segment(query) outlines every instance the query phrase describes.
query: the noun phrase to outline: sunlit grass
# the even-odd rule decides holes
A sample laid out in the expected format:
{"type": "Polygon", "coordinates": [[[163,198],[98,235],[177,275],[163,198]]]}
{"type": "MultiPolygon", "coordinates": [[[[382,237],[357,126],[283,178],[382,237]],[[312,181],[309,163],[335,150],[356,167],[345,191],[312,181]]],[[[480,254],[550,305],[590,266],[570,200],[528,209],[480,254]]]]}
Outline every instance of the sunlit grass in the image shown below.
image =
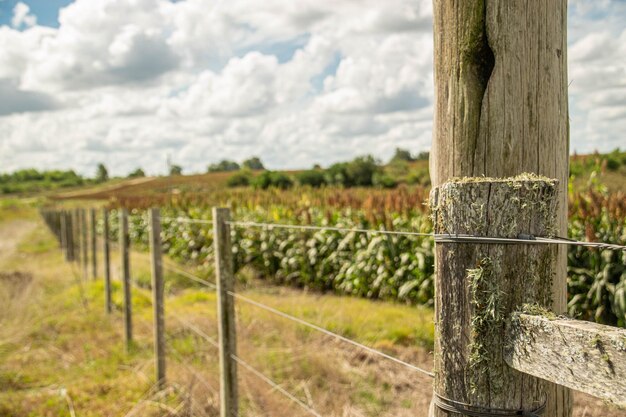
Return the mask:
{"type": "MultiPolygon", "coordinates": [[[[168,378],[172,390],[151,401],[140,403],[141,398],[153,398],[152,311],[149,254],[134,252],[131,261],[133,284],[132,303],[135,340],[130,351],[126,350],[123,338],[123,294],[119,273],[119,255],[113,247],[111,263],[114,312],[109,318],[105,315],[101,257],[97,279],[82,277],[82,266],[65,263],[52,236],[39,222],[20,242],[15,255],[2,261],[0,268],[5,271],[24,271],[32,274],[33,280],[21,305],[6,312],[0,337],[0,415],[23,416],[69,416],[68,397],[79,416],[122,416],[141,403],[140,415],[164,415],[162,410],[180,405],[189,393],[196,397],[195,407],[202,403],[205,415],[217,415],[218,362],[216,349],[184,325],[191,322],[212,338],[216,338],[216,295],[212,290],[173,272],[165,272],[167,295],[165,308],[168,345],[168,378]],[[189,373],[188,366],[193,366],[195,376],[189,373]]],[[[328,416],[348,402],[368,415],[377,415],[394,400],[389,391],[397,375],[379,375],[377,361],[312,330],[238,301],[238,355],[302,398],[311,397],[328,416]]],[[[418,346],[432,346],[432,312],[427,309],[346,297],[337,297],[264,286],[249,280],[238,289],[247,296],[361,342],[410,359],[416,354],[424,356],[418,346]]],[[[269,390],[266,384],[240,368],[242,416],[287,410],[288,415],[298,416],[300,411],[269,390]]],[[[408,389],[399,396],[404,408],[421,407],[408,389]]],[[[383,363],[383,370],[391,365],[383,363]]]]}

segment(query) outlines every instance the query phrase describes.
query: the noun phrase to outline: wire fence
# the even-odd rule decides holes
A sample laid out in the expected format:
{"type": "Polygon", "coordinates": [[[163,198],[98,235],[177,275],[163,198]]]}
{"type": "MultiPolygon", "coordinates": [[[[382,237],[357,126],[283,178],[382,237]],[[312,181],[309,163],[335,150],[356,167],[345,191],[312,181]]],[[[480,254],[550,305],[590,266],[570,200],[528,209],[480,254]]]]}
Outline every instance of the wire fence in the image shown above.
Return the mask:
{"type": "MultiPolygon", "coordinates": [[[[543,245],[558,245],[577,246],[622,251],[626,251],[626,245],[613,244],[601,242],[581,241],[559,236],[548,236],[544,237],[529,235],[521,235],[514,238],[507,238],[462,234],[456,234],[407,231],[402,231],[379,229],[351,228],[331,226],[322,226],[278,223],[243,221],[227,221],[228,225],[241,228],[257,228],[308,231],[328,231],[346,233],[359,233],[371,235],[412,236],[433,238],[438,243],[469,243],[492,244],[520,244],[543,245]]],[[[176,217],[160,217],[164,221],[193,224],[214,225],[212,220],[190,218],[190,217],[180,216],[176,217]]]]}
{"type": "MultiPolygon", "coordinates": [[[[370,235],[382,234],[387,235],[430,237],[437,243],[500,244],[559,245],[570,245],[612,250],[626,251],[626,246],[599,242],[590,242],[578,241],[560,237],[546,237],[527,235],[520,235],[514,238],[506,238],[483,236],[383,230],[339,227],[241,221],[223,221],[224,225],[240,228],[250,228],[281,229],[301,231],[325,231],[345,233],[362,233],[370,235]]],[[[227,290],[223,293],[235,300],[245,303],[297,324],[314,330],[329,337],[367,352],[375,356],[392,362],[430,378],[435,378],[435,373],[351,339],[347,337],[248,297],[235,291],[227,290]]],[[[267,384],[274,390],[299,406],[310,415],[321,416],[316,410],[298,398],[272,379],[235,354],[231,351],[229,358],[267,384]]],[[[220,294],[220,282],[213,283],[167,261],[162,263],[162,268],[215,291],[220,294]]],[[[221,341],[210,336],[198,326],[171,311],[169,313],[180,325],[205,341],[218,350],[224,348],[221,341]]],[[[208,388],[213,389],[207,382],[172,344],[169,338],[168,346],[186,368],[208,388]]],[[[215,232],[216,228],[213,221],[186,217],[161,217],[160,222],[174,222],[207,225],[211,225],[215,232]]],[[[86,251],[81,256],[81,261],[86,262],[86,251]]]]}

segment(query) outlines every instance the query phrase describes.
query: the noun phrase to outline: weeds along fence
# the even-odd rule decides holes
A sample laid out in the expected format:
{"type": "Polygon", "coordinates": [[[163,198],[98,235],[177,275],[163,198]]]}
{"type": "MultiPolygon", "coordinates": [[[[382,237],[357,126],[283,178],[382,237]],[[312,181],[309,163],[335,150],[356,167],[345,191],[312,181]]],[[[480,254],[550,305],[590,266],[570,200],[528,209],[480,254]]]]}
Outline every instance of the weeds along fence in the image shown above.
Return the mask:
{"type": "MultiPolygon", "coordinates": [[[[159,387],[166,387],[166,351],[174,348],[166,341],[163,270],[169,270],[215,291],[217,299],[217,337],[211,337],[198,327],[178,316],[172,316],[187,329],[218,350],[220,387],[220,413],[222,417],[239,415],[238,370],[245,369],[298,405],[310,415],[321,416],[320,412],[238,356],[235,303],[244,303],[313,330],[411,370],[434,381],[431,416],[511,416],[515,415],[540,416],[549,408],[549,387],[543,380],[590,394],[626,408],[626,330],[567,318],[550,312],[550,276],[556,268],[557,247],[568,244],[624,252],[624,246],[551,237],[555,220],[553,216],[554,184],[535,180],[512,184],[506,182],[473,184],[454,183],[436,189],[432,204],[436,230],[434,234],[249,222],[232,220],[228,209],[214,208],[212,221],[187,218],[166,219],[212,226],[215,257],[215,283],[162,261],[160,210],[149,210],[149,232],[154,343],[155,379],[159,387]],[[235,228],[257,228],[288,229],[295,233],[307,230],[332,230],[344,233],[427,235],[434,237],[437,247],[436,336],[433,371],[422,368],[248,297],[236,291],[231,234],[235,228]],[[532,234],[519,233],[518,229],[531,230],[532,234]],[[513,392],[507,384],[516,385],[513,392]]],[[[97,275],[96,212],[91,210],[88,223],[85,209],[71,210],[44,210],[42,216],[59,241],[67,260],[78,262],[85,277],[97,275]]],[[[122,208],[119,212],[120,267],[124,291],[125,342],[129,347],[133,340],[132,286],[130,272],[128,212],[122,208]]],[[[103,248],[106,311],[111,312],[110,244],[105,237],[103,248]]],[[[106,237],[109,226],[108,213],[105,208],[101,216],[106,237]]]]}

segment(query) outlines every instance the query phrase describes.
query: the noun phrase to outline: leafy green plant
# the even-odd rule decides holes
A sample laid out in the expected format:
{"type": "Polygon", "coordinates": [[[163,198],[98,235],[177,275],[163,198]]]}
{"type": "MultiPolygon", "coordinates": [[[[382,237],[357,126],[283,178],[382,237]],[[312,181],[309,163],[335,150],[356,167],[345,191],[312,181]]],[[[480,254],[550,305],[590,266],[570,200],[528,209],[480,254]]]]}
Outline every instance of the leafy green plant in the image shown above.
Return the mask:
{"type": "Polygon", "coordinates": [[[249,185],[250,183],[250,176],[248,173],[244,172],[240,172],[230,176],[227,181],[227,186],[230,187],[244,187],[249,185]]]}
{"type": "MultiPolygon", "coordinates": [[[[370,298],[396,300],[416,304],[433,305],[434,244],[432,238],[398,235],[344,233],[330,230],[310,231],[297,231],[274,228],[232,228],[233,251],[237,269],[250,268],[260,278],[275,283],[370,298]]],[[[351,189],[339,191],[326,187],[316,190],[310,187],[284,191],[271,187],[264,191],[234,190],[212,200],[184,198],[170,201],[163,209],[163,243],[165,252],[174,259],[190,266],[194,265],[208,275],[213,267],[213,239],[210,225],[181,222],[171,219],[179,216],[210,221],[211,206],[230,201],[234,218],[244,221],[331,226],[380,230],[431,231],[430,221],[421,202],[425,199],[425,192],[400,187],[392,191],[351,189]]],[[[613,325],[626,326],[626,253],[622,251],[597,250],[570,245],[568,249],[568,277],[569,313],[580,318],[613,325]]],[[[592,177],[588,189],[578,193],[570,192],[569,238],[626,245],[626,196],[619,192],[611,194],[592,177]]],[[[136,245],[147,248],[147,220],[139,209],[131,211],[131,236],[136,245]]],[[[117,239],[117,212],[111,212],[111,238],[117,239]]]]}

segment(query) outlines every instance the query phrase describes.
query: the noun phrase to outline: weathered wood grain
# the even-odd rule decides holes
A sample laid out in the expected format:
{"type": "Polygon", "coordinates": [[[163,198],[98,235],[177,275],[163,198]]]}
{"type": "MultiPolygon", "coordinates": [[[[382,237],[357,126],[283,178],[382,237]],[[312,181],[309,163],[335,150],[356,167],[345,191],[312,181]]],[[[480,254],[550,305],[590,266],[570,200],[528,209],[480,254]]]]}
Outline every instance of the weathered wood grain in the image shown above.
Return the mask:
{"type": "Polygon", "coordinates": [[[232,359],[232,355],[236,355],[236,327],[234,303],[234,299],[229,293],[234,291],[235,280],[232,255],[232,250],[229,221],[230,221],[230,210],[226,208],[213,208],[214,243],[215,247],[217,307],[219,344],[220,386],[220,417],[229,417],[238,416],[238,398],[237,367],[236,362],[232,359]]]}
{"type": "Polygon", "coordinates": [[[107,208],[102,208],[103,224],[103,264],[104,270],[105,292],[105,310],[108,315],[112,312],[111,276],[110,265],[110,247],[109,236],[110,232],[109,217],[109,212],[107,208]]]}
{"type": "MultiPolygon", "coordinates": [[[[567,189],[569,144],[567,56],[567,0],[434,0],[434,65],[435,93],[433,135],[430,164],[432,184],[437,186],[452,178],[470,176],[506,177],[531,172],[559,180],[560,191],[557,220],[560,234],[565,236],[567,231],[567,189]]],[[[567,307],[566,280],[566,249],[559,248],[557,272],[553,279],[552,310],[564,313],[567,307]]],[[[544,415],[562,417],[571,415],[571,401],[567,390],[554,386],[544,415]]]]}
{"type": "Polygon", "coordinates": [[[606,400],[626,409],[626,329],[613,327],[587,322],[563,318],[552,318],[541,315],[515,314],[508,325],[505,360],[512,368],[592,395],[606,400]]]}
{"type": "Polygon", "coordinates": [[[130,241],[128,219],[128,212],[124,207],[119,210],[119,239],[122,279],[123,283],[124,303],[124,329],[126,348],[128,352],[131,347],[133,339],[132,310],[132,298],[130,270],[130,241]]]}
{"type": "Polygon", "coordinates": [[[92,279],[96,280],[98,271],[97,260],[97,232],[96,234],[97,226],[97,222],[96,209],[92,208],[90,211],[90,239],[91,261],[92,279]]]}
{"type": "Polygon", "coordinates": [[[72,212],[72,217],[73,235],[72,239],[73,243],[74,260],[79,267],[82,261],[81,259],[80,240],[80,230],[79,213],[80,209],[74,209],[72,212]]]}
{"type": "Polygon", "coordinates": [[[66,217],[64,211],[59,211],[58,213],[60,224],[59,235],[60,233],[60,245],[62,252],[67,260],[68,255],[67,246],[67,239],[66,217]]]}
{"type": "MultiPolygon", "coordinates": [[[[435,343],[434,354],[435,392],[448,399],[479,407],[529,411],[539,407],[546,395],[546,384],[537,378],[511,369],[504,361],[505,322],[508,316],[526,303],[536,303],[542,306],[549,306],[551,301],[551,280],[557,271],[556,247],[548,245],[452,243],[436,243],[435,343]]],[[[516,238],[520,234],[543,236],[551,235],[557,228],[555,211],[559,187],[555,180],[528,175],[510,179],[473,178],[449,182],[431,191],[431,204],[435,233],[466,234],[491,237],[516,238]]],[[[454,416],[458,414],[435,408],[434,417],[454,416]]]]}
{"type": "Polygon", "coordinates": [[[154,341],[155,369],[157,385],[161,390],[165,388],[166,368],[165,334],[164,313],[164,288],[162,262],[161,231],[160,214],[159,209],[153,207],[150,211],[150,243],[153,305],[154,341]]]}
{"type": "Polygon", "coordinates": [[[88,280],[88,264],[89,262],[88,235],[87,214],[86,209],[80,209],[80,216],[81,238],[82,260],[83,279],[88,280]]]}

